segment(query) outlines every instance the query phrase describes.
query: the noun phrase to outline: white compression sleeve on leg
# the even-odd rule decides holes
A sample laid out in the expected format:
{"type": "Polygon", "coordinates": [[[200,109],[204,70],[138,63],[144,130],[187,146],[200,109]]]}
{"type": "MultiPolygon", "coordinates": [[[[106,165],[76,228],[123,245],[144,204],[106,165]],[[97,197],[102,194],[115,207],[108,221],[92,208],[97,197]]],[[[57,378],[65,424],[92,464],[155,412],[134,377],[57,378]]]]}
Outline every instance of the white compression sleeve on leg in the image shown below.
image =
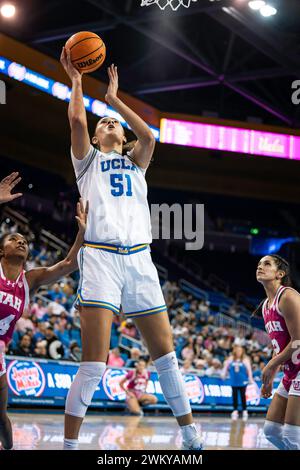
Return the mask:
{"type": "Polygon", "coordinates": [[[106,368],[106,364],[103,362],[82,362],[80,365],[74,380],[69,390],[66,401],[65,413],[69,415],[82,418],[85,416],[87,409],[90,404],[96,389],[106,368]]]}
{"type": "Polygon", "coordinates": [[[279,423],[267,420],[266,419],[264,425],[263,430],[264,434],[267,440],[273,444],[276,448],[280,450],[284,450],[285,446],[283,440],[283,425],[279,423]]]}
{"type": "Polygon", "coordinates": [[[191,408],[187,394],[183,377],[179,369],[175,352],[174,351],[154,360],[154,363],[157,370],[160,383],[163,394],[175,417],[179,417],[191,413],[191,408]]]}
{"type": "Polygon", "coordinates": [[[300,426],[287,424],[284,424],[283,431],[283,441],[285,446],[285,450],[300,450],[300,426]]]}

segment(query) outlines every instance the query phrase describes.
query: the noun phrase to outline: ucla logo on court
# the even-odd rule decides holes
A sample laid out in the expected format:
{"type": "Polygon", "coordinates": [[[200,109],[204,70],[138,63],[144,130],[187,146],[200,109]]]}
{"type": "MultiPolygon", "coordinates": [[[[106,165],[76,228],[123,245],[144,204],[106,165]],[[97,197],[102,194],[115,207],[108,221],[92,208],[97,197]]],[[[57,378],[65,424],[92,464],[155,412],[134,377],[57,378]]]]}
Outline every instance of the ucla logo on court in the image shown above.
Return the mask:
{"type": "Polygon", "coordinates": [[[114,401],[121,401],[125,400],[126,396],[125,392],[121,388],[119,384],[121,380],[127,374],[127,370],[117,369],[107,369],[104,374],[102,378],[102,382],[104,391],[108,398],[114,401]]]}
{"type": "Polygon", "coordinates": [[[196,404],[201,404],[204,400],[205,396],[205,392],[204,387],[199,377],[195,375],[189,374],[184,374],[185,388],[187,392],[190,402],[196,404]]]}
{"type": "Polygon", "coordinates": [[[8,365],[7,372],[7,376],[8,384],[10,389],[15,395],[20,396],[30,396],[37,397],[41,396],[45,388],[46,381],[44,373],[42,369],[36,362],[22,361],[15,360],[8,365]]]}

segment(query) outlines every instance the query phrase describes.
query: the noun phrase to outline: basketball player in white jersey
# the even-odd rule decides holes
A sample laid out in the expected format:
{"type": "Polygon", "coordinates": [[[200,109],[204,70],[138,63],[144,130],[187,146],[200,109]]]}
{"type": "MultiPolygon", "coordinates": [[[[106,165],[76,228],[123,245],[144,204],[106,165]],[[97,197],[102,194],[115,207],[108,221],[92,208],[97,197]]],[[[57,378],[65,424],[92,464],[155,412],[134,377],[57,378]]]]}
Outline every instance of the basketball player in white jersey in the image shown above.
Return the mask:
{"type": "Polygon", "coordinates": [[[71,155],[79,190],[83,199],[89,201],[90,207],[84,244],[79,257],[81,278],[78,293],[78,302],[80,309],[83,354],[80,366],[66,399],[64,449],[78,449],[78,436],[81,424],[94,393],[105,370],[110,342],[111,327],[113,315],[119,311],[121,304],[125,316],[134,320],[147,344],[151,356],[157,370],[163,393],[182,431],[184,449],[202,450],[202,442],[192,418],[190,405],[174,349],[170,324],[156,269],[152,263],[149,246],[152,240],[145,174],[153,154],[155,141],[151,131],[144,121],[118,97],[118,70],[113,64],[108,70],[109,84],[105,99],[126,121],[137,137],[137,141],[132,151],[123,157],[123,146],[126,142],[124,131],[118,119],[103,117],[98,123],[91,144],[88,131],[87,118],[83,100],[82,76],[72,65],[69,54],[63,48],[61,62],[72,82],[72,92],[68,113],[71,129],[71,155]]]}

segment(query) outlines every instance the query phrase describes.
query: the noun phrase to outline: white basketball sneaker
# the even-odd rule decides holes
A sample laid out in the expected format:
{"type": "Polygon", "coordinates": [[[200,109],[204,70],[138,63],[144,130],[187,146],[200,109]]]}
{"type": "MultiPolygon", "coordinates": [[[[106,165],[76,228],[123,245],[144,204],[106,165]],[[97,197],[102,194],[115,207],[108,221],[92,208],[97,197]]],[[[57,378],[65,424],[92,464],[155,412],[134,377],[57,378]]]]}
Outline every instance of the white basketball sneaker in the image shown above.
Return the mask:
{"type": "Polygon", "coordinates": [[[243,421],[247,421],[248,419],[248,411],[246,410],[244,410],[242,415],[242,419],[243,421]]]}
{"type": "Polygon", "coordinates": [[[238,410],[234,410],[231,414],[231,418],[234,422],[235,421],[238,419],[239,415],[238,410]]]}
{"type": "Polygon", "coordinates": [[[194,423],[190,425],[182,426],[181,428],[183,440],[181,450],[190,450],[199,451],[203,450],[203,441],[201,436],[194,423]]]}
{"type": "Polygon", "coordinates": [[[203,442],[201,436],[197,436],[192,439],[193,440],[187,441],[183,441],[181,450],[202,451],[200,450],[203,450],[203,442]]]}

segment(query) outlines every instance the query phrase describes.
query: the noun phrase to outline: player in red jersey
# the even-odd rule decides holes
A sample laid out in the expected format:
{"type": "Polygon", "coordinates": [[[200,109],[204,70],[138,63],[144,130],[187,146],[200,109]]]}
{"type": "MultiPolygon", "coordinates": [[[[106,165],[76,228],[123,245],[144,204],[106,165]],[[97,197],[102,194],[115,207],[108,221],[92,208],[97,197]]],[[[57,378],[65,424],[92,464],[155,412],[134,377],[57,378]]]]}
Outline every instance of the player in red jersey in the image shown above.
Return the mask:
{"type": "Polygon", "coordinates": [[[120,386],[126,393],[126,400],[129,411],[133,414],[138,415],[144,415],[140,405],[155,404],[157,403],[157,398],[153,395],[146,393],[148,383],[150,376],[150,372],[148,372],[146,367],[147,365],[145,360],[141,359],[136,363],[135,369],[129,371],[126,375],[120,382],[120,386]],[[128,381],[126,388],[125,386],[125,382],[128,381]]]}
{"type": "MultiPolygon", "coordinates": [[[[36,268],[26,272],[24,268],[29,252],[28,243],[24,236],[18,233],[5,234],[0,240],[0,440],[3,449],[12,449],[13,445],[12,427],[7,414],[8,393],[4,353],[5,347],[11,339],[17,320],[21,317],[29,302],[29,297],[39,286],[51,283],[72,272],[78,268],[77,261],[77,254],[83,242],[88,208],[84,208],[81,200],[77,205],[77,218],[79,229],[75,242],[65,259],[52,266],[36,268]]],[[[11,194],[12,189],[21,179],[17,173],[13,173],[0,182],[0,204],[8,202],[22,195],[21,193],[11,194]]]]}
{"type": "Polygon", "coordinates": [[[272,342],[274,353],[273,357],[262,371],[262,388],[261,393],[263,397],[268,398],[272,395],[274,377],[281,365],[284,371],[284,376],[273,398],[267,413],[264,429],[265,436],[276,448],[284,450],[300,450],[300,326],[300,294],[291,287],[289,263],[278,255],[269,255],[264,257],[259,261],[256,274],[257,279],[264,287],[267,297],[260,305],[255,313],[261,312],[265,323],[265,327],[272,342]]]}

